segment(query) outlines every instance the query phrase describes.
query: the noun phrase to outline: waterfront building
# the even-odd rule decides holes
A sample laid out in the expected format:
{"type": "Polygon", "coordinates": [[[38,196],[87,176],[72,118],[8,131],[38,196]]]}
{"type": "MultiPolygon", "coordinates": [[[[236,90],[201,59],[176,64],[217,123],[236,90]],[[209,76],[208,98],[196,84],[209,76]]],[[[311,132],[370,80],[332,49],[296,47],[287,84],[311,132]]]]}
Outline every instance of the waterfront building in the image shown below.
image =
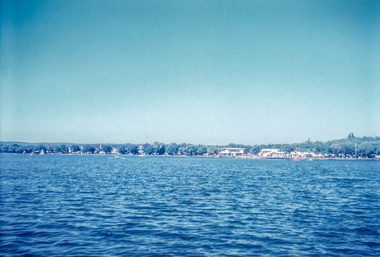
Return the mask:
{"type": "Polygon", "coordinates": [[[279,149],[261,149],[259,154],[258,154],[260,158],[284,158],[286,153],[284,152],[280,152],[279,149]]]}
{"type": "Polygon", "coordinates": [[[247,149],[245,148],[221,148],[219,151],[219,156],[233,156],[233,157],[245,155],[247,151],[247,149]]]}

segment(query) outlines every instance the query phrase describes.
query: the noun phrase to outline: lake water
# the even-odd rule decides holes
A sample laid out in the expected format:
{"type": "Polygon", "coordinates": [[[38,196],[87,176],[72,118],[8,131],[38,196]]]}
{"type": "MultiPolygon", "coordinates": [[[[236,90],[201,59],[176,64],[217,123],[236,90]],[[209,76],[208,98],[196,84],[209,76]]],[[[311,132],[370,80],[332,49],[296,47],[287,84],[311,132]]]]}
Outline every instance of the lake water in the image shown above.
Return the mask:
{"type": "Polygon", "coordinates": [[[380,256],[380,161],[324,161],[256,160],[221,158],[198,158],[128,157],[124,159],[110,159],[106,156],[46,156],[4,155],[0,156],[1,181],[0,197],[0,246],[1,256],[208,256],[268,255],[273,256],[343,256],[352,255],[380,256]]]}

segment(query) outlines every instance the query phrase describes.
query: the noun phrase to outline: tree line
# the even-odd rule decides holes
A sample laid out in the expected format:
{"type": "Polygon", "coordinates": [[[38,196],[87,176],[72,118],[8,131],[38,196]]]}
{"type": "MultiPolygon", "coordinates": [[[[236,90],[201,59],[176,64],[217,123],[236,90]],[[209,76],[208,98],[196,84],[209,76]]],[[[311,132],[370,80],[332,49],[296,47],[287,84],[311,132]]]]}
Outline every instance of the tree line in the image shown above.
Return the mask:
{"type": "Polygon", "coordinates": [[[127,154],[136,155],[140,154],[153,155],[174,155],[199,156],[207,154],[212,155],[217,155],[220,149],[224,147],[235,148],[246,148],[249,154],[258,154],[263,149],[277,149],[287,153],[300,151],[301,152],[310,152],[318,154],[323,154],[329,156],[358,156],[371,158],[376,155],[380,155],[380,137],[355,137],[351,132],[347,138],[334,140],[325,142],[307,140],[301,143],[285,144],[266,144],[256,145],[232,144],[221,146],[213,146],[186,144],[187,143],[177,144],[176,143],[166,144],[156,142],[152,144],[147,143],[143,144],[137,144],[101,145],[88,144],[80,145],[75,144],[70,146],[63,145],[47,146],[42,144],[32,145],[11,144],[11,145],[0,144],[0,153],[33,153],[38,154],[42,152],[47,153],[68,154],[69,152],[74,153],[84,153],[88,154],[99,153],[109,154],[113,151],[120,154],[127,154]]]}
{"type": "Polygon", "coordinates": [[[346,138],[333,140],[325,142],[316,141],[314,142],[310,140],[300,143],[286,144],[266,144],[250,146],[251,145],[230,144],[226,147],[233,147],[246,148],[249,153],[255,154],[259,153],[261,149],[279,149],[279,150],[287,153],[296,152],[306,152],[326,155],[329,156],[356,156],[372,158],[376,155],[380,155],[380,137],[355,137],[353,133],[350,133],[346,138]]]}
{"type": "Polygon", "coordinates": [[[63,145],[51,146],[50,145],[46,146],[42,144],[34,145],[21,145],[17,144],[5,145],[0,144],[0,153],[33,153],[38,154],[42,152],[47,153],[67,154],[70,153],[84,153],[88,154],[99,153],[109,154],[113,151],[120,154],[128,154],[137,155],[143,153],[149,155],[164,155],[162,154],[174,155],[178,154],[192,156],[199,155],[203,155],[207,153],[214,154],[218,153],[218,147],[186,144],[176,144],[174,143],[167,145],[155,142],[154,144],[148,144],[148,143],[140,145],[136,144],[128,144],[109,146],[111,145],[92,145],[88,144],[79,146],[75,144],[70,146],[63,145]]]}

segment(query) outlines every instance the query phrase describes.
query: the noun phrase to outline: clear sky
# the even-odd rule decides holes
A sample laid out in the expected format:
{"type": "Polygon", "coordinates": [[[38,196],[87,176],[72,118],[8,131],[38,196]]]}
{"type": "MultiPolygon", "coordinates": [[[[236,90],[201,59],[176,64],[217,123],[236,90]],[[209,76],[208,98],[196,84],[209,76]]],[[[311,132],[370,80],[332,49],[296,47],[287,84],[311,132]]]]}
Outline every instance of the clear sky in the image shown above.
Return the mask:
{"type": "Polygon", "coordinates": [[[357,136],[380,136],[380,1],[350,0],[286,1],[217,1],[179,1],[63,0],[33,1],[1,0],[0,141],[96,143],[151,143],[155,141],[166,143],[221,144],[236,143],[249,144],[302,142],[308,139],[324,141],[346,137],[351,131],[357,136]]]}

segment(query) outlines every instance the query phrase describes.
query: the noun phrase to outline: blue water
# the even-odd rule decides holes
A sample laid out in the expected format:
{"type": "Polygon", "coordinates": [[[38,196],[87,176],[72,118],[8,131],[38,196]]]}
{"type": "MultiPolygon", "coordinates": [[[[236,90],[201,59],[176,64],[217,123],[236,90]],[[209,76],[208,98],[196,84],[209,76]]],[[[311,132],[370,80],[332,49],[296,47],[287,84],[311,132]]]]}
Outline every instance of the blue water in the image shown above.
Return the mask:
{"type": "Polygon", "coordinates": [[[245,255],[290,256],[348,256],[380,256],[380,161],[325,161],[255,160],[220,158],[127,157],[123,159],[109,159],[105,156],[54,156],[0,155],[1,182],[0,241],[1,256],[201,256],[240,256],[245,255]]]}

